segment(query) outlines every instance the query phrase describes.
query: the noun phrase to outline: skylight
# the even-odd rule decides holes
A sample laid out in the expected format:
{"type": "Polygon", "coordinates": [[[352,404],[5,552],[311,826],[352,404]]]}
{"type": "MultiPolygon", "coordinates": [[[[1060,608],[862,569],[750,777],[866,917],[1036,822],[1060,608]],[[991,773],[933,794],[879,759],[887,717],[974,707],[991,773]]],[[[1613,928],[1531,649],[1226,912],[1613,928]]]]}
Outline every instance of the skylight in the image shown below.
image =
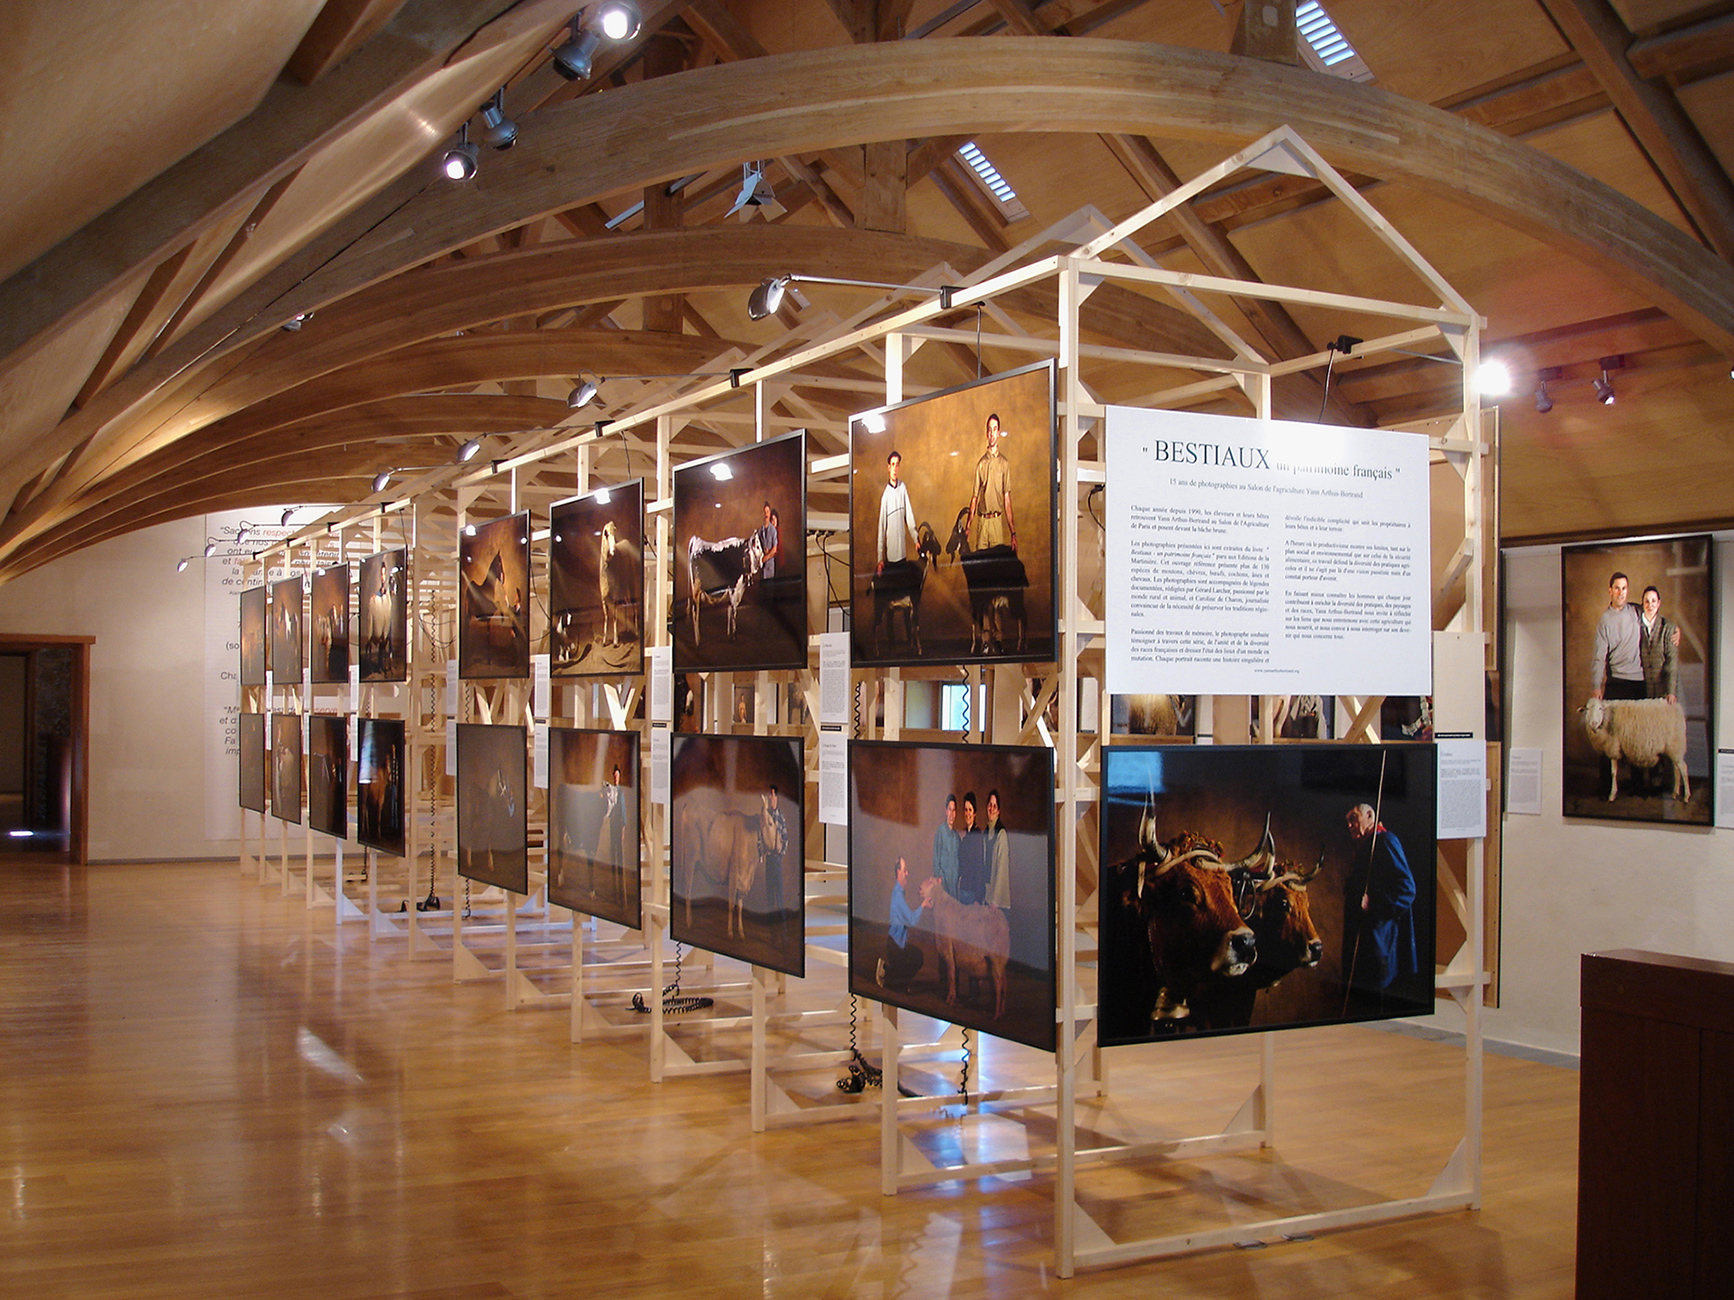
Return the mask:
{"type": "Polygon", "coordinates": [[[986,191],[995,201],[1008,221],[1019,220],[1029,215],[1016,192],[974,142],[967,142],[957,150],[958,155],[967,165],[986,191]]]}
{"type": "Polygon", "coordinates": [[[1311,55],[1309,62],[1316,62],[1318,69],[1354,81],[1372,80],[1372,74],[1356,51],[1317,0],[1303,0],[1296,8],[1296,28],[1304,43],[1303,53],[1311,55]]]}

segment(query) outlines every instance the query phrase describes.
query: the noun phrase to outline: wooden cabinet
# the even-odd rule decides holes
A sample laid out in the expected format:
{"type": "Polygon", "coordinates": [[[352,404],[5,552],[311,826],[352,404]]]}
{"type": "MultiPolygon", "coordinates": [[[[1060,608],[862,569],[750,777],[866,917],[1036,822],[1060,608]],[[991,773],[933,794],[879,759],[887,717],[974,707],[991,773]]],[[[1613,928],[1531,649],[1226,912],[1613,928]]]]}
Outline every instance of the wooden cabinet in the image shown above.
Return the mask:
{"type": "Polygon", "coordinates": [[[1578,1204],[1577,1293],[1580,1300],[1628,1300],[1637,1295],[1667,1295],[1672,1300],[1727,1296],[1731,1284],[1726,1255],[1734,1234],[1734,964],[1624,950],[1583,956],[1581,975],[1582,1052],[1578,1204]]]}

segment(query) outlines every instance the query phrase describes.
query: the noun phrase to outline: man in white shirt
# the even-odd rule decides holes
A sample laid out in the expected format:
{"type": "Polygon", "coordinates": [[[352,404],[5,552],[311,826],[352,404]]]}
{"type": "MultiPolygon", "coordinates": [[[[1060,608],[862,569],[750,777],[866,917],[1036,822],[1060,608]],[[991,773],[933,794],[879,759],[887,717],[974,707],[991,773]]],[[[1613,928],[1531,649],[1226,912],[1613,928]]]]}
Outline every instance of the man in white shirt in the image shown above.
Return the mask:
{"type": "Polygon", "coordinates": [[[919,545],[916,519],[909,499],[906,485],[900,481],[900,453],[894,449],[889,454],[887,460],[888,483],[882,492],[878,518],[875,574],[883,573],[887,563],[901,564],[907,561],[908,552],[905,537],[919,545]]]}

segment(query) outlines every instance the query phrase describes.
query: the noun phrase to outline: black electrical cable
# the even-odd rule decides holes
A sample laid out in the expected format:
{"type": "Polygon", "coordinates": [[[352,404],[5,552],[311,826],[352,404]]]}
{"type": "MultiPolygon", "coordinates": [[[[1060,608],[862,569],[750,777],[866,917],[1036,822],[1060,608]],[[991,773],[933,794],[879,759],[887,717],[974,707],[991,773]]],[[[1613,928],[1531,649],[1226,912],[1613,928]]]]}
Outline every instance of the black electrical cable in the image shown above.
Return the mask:
{"type": "Polygon", "coordinates": [[[965,1106],[970,1105],[969,1084],[971,1057],[969,1031],[966,1026],[962,1031],[963,1052],[961,1062],[960,1092],[965,1106]]]}

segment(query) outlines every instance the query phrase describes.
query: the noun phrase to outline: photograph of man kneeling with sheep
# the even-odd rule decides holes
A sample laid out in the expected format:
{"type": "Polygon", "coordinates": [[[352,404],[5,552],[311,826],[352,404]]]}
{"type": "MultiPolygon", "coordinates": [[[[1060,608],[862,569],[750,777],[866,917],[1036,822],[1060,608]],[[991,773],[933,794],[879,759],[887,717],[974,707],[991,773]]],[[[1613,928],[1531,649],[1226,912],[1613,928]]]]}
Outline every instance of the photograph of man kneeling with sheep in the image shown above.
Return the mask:
{"type": "Polygon", "coordinates": [[[1708,534],[1563,548],[1564,721],[1562,807],[1563,815],[1704,825],[1712,824],[1713,672],[1715,653],[1713,542],[1708,534]]]}

